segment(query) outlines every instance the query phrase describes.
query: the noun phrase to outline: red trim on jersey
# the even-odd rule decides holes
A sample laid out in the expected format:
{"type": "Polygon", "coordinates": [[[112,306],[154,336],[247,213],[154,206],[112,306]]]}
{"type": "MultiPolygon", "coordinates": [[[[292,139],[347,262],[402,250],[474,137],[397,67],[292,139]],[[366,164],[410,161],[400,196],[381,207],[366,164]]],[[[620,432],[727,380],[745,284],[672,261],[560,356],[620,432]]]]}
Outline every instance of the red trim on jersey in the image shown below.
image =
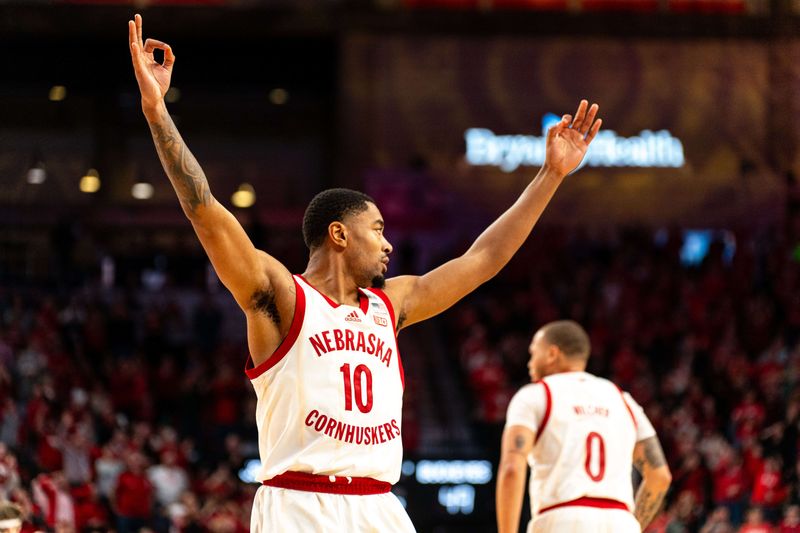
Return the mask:
{"type": "MultiPolygon", "coordinates": [[[[301,279],[324,298],[333,308],[339,308],[342,304],[336,302],[320,291],[313,285],[308,282],[302,275],[297,275],[301,279]]],[[[366,314],[368,310],[368,297],[363,293],[362,289],[358,288],[359,304],[359,308],[362,312],[362,313],[366,314]]]]}
{"type": "Polygon", "coordinates": [[[283,359],[298,338],[304,319],[306,303],[304,290],[293,277],[295,285],[296,297],[294,316],[288,333],[274,353],[267,359],[258,365],[253,367],[248,368],[253,362],[252,357],[248,357],[245,369],[245,373],[250,380],[255,379],[274,366],[283,359]]]}
{"type": "Polygon", "coordinates": [[[405,388],[404,377],[404,370],[397,340],[397,335],[395,317],[393,306],[390,300],[383,290],[375,288],[369,289],[382,300],[386,306],[389,312],[392,325],[394,329],[395,346],[398,362],[398,366],[403,389],[405,388]]]}
{"type": "Polygon", "coordinates": [[[550,389],[546,382],[543,379],[539,381],[544,387],[546,399],[546,404],[545,413],[539,426],[535,437],[534,444],[535,446],[542,434],[549,420],[552,408],[552,397],[550,389]]]}
{"type": "Polygon", "coordinates": [[[635,428],[638,432],[638,424],[635,416],[631,408],[625,398],[624,395],[623,391],[618,387],[620,386],[615,385],[621,396],[622,401],[623,403],[627,409],[632,419],[635,428]]]}
{"type": "Polygon", "coordinates": [[[540,510],[539,514],[558,508],[569,507],[588,507],[604,509],[615,509],[629,511],[627,505],[619,501],[605,498],[587,497],[586,496],[577,499],[549,506],[540,510]]]}
{"type": "Polygon", "coordinates": [[[261,483],[264,485],[279,488],[322,493],[353,495],[367,495],[382,494],[390,492],[391,487],[390,483],[369,478],[358,477],[332,476],[318,475],[300,472],[287,471],[261,483]]]}

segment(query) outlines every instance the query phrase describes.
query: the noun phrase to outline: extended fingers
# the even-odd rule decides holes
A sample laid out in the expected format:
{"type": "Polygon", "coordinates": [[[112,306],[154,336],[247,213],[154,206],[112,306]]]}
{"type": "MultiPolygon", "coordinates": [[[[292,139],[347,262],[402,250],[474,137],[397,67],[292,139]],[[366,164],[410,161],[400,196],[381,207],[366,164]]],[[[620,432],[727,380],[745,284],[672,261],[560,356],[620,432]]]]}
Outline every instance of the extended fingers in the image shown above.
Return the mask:
{"type": "Polygon", "coordinates": [[[591,143],[594,138],[597,134],[602,124],[602,119],[597,119],[593,124],[588,134],[585,139],[587,145],[591,143]]]}
{"type": "MultiPolygon", "coordinates": [[[[581,129],[585,120],[588,106],[588,101],[584,99],[580,101],[580,102],[573,121],[571,127],[576,130],[581,131],[581,129]]],[[[585,133],[585,130],[582,132],[585,133]]]]}
{"type": "Polygon", "coordinates": [[[135,22],[133,20],[129,20],[128,24],[129,32],[129,47],[135,43],[137,39],[135,22]]]}
{"type": "Polygon", "coordinates": [[[600,107],[596,104],[592,104],[589,109],[584,120],[583,120],[579,130],[584,135],[593,127],[593,123],[600,107]]]}
{"type": "Polygon", "coordinates": [[[137,42],[140,47],[144,46],[143,45],[142,32],[142,19],[141,15],[135,13],[134,22],[135,20],[137,42]]]}

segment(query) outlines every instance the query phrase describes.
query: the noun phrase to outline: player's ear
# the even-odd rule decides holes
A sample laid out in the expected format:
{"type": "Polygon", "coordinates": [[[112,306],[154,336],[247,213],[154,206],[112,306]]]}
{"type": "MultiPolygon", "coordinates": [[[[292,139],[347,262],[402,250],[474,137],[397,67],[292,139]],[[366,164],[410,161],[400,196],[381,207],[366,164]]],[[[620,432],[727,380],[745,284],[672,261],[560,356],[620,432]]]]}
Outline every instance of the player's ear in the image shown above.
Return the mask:
{"type": "Polygon", "coordinates": [[[552,362],[557,361],[562,353],[559,347],[554,344],[550,344],[548,347],[548,359],[552,362]]]}
{"type": "Polygon", "coordinates": [[[329,237],[335,246],[342,248],[347,247],[347,229],[342,222],[338,221],[334,221],[329,225],[328,230],[329,237]]]}

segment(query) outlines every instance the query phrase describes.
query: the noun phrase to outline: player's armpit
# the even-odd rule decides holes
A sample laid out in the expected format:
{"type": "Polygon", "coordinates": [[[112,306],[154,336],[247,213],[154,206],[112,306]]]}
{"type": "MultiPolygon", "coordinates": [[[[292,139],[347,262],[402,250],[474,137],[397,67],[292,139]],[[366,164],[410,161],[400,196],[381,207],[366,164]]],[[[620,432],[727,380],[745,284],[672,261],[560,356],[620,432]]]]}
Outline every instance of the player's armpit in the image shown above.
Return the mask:
{"type": "Polygon", "coordinates": [[[670,484],[672,477],[661,446],[656,436],[637,442],[634,451],[633,464],[642,475],[642,482],[636,494],[635,507],[635,516],[644,530],[657,514],[660,509],[670,484]]]}
{"type": "Polygon", "coordinates": [[[527,472],[527,456],[532,450],[535,438],[535,433],[524,426],[513,425],[505,428],[502,439],[500,466],[499,465],[496,493],[497,523],[499,533],[516,533],[518,529],[525,488],[525,480],[527,472]]]}

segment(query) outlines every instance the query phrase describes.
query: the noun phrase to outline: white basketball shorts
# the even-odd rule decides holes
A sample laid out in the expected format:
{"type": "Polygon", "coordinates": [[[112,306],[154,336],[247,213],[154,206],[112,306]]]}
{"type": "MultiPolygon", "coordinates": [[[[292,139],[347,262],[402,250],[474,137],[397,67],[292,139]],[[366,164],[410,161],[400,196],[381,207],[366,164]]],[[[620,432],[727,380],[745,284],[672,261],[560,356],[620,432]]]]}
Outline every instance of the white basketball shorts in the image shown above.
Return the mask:
{"type": "Polygon", "coordinates": [[[254,499],[251,517],[250,533],[288,533],[292,532],[313,533],[415,533],[414,527],[408,515],[395,495],[391,493],[364,495],[333,494],[272,487],[262,485],[257,491],[254,499]]]}
{"type": "Polygon", "coordinates": [[[550,510],[541,514],[529,523],[526,533],[641,533],[641,526],[630,512],[617,509],[603,509],[588,507],[569,506],[550,510]]]}

